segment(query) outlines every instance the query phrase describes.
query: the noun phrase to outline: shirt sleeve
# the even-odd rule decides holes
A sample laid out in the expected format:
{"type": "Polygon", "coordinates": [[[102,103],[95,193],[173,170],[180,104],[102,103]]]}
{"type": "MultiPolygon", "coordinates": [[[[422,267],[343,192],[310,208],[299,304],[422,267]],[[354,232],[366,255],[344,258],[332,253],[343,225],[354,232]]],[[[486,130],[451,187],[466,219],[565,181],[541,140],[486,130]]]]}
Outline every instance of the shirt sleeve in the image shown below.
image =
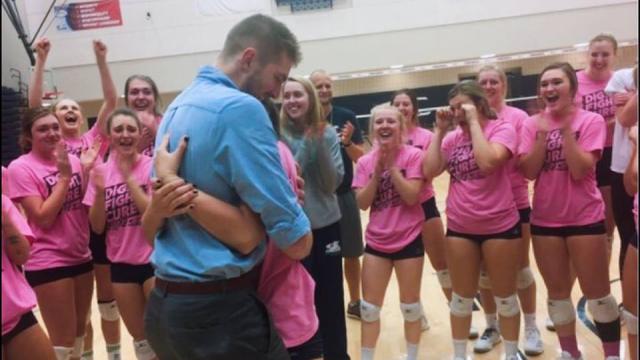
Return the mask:
{"type": "Polygon", "coordinates": [[[2,205],[3,209],[8,215],[11,221],[15,227],[20,233],[26,237],[30,244],[33,244],[35,238],[31,229],[26,219],[13,203],[6,195],[2,195],[2,205]]]}
{"type": "MultiPolygon", "coordinates": [[[[94,204],[95,200],[96,193],[94,184],[93,177],[94,172],[99,171],[101,171],[99,166],[98,166],[91,170],[91,174],[88,178],[88,182],[84,197],[82,203],[87,206],[90,207],[94,204]]],[[[103,175],[104,177],[104,172],[103,175]]]]}
{"type": "Polygon", "coordinates": [[[358,121],[357,120],[355,113],[351,111],[349,111],[350,117],[351,115],[351,120],[348,120],[353,124],[354,128],[354,129],[351,140],[354,143],[359,145],[363,144],[363,139],[362,130],[358,121]]]}
{"type": "Polygon", "coordinates": [[[537,127],[535,123],[535,117],[529,117],[523,121],[522,126],[519,133],[519,143],[517,153],[519,155],[526,155],[530,153],[533,147],[535,140],[537,131],[537,127]]]}
{"type": "Polygon", "coordinates": [[[606,125],[605,121],[601,115],[594,113],[587,113],[588,119],[585,119],[585,123],[580,132],[577,142],[582,149],[589,152],[600,151],[604,148],[606,137],[606,125]]]}
{"type": "Polygon", "coordinates": [[[616,93],[627,92],[624,81],[625,70],[615,72],[609,81],[604,91],[609,95],[615,94],[616,93]]]}
{"type": "Polygon", "coordinates": [[[496,125],[493,132],[488,136],[488,142],[500,144],[506,147],[510,151],[512,155],[516,153],[517,149],[517,140],[516,133],[513,126],[509,122],[503,121],[501,123],[496,125]]]}
{"type": "Polygon", "coordinates": [[[421,167],[422,161],[422,151],[415,149],[415,151],[411,151],[407,159],[406,179],[414,180],[419,179],[423,179],[422,166],[421,167]]]}
{"type": "Polygon", "coordinates": [[[276,144],[276,137],[263,106],[258,101],[242,101],[222,112],[220,121],[224,121],[225,132],[221,146],[226,149],[219,159],[229,171],[229,180],[242,200],[255,212],[260,215],[269,237],[274,240],[279,249],[286,248],[310,231],[310,222],[297,202],[297,198],[288,182],[281,164],[276,144]]]}
{"type": "Polygon", "coordinates": [[[17,200],[29,196],[33,196],[46,197],[40,190],[38,186],[38,180],[32,172],[24,162],[19,160],[11,163],[8,168],[9,188],[9,197],[13,200],[17,200]]]}
{"type": "Polygon", "coordinates": [[[364,188],[370,179],[372,171],[370,169],[371,162],[372,158],[371,153],[371,154],[360,157],[357,162],[353,180],[352,183],[352,188],[364,188]]]}

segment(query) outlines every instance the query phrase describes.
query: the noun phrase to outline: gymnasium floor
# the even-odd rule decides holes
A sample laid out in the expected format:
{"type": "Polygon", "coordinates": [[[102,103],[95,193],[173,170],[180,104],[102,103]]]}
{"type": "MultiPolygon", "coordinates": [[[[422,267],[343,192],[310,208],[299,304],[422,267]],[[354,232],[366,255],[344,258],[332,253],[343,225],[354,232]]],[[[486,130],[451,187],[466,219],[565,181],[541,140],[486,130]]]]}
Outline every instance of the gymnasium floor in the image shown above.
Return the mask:
{"type": "MultiPolygon", "coordinates": [[[[432,360],[451,359],[452,347],[449,323],[449,313],[445,298],[440,289],[434,270],[426,259],[422,282],[422,300],[431,328],[422,335],[419,350],[419,358],[432,360]]],[[[397,283],[392,275],[381,314],[382,327],[376,350],[376,360],[397,360],[404,359],[405,347],[402,318],[400,313],[397,283]]],[[[547,317],[546,302],[546,289],[535,264],[532,252],[530,256],[533,271],[536,276],[537,292],[537,321],[545,346],[544,354],[530,359],[543,360],[556,359],[559,355],[558,351],[559,347],[555,333],[545,329],[544,324],[547,317]]],[[[603,358],[599,340],[579,319],[576,324],[579,344],[585,360],[594,360],[603,358]]],[[[94,360],[107,360],[104,340],[99,326],[100,317],[94,298],[91,315],[94,331],[94,360]]],[[[352,360],[360,360],[360,322],[347,317],[348,350],[352,360]]],[[[619,249],[619,240],[616,233],[610,270],[612,285],[612,291],[617,300],[621,302],[621,293],[617,265],[619,249]]],[[[445,173],[434,181],[438,206],[444,217],[445,197],[448,187],[448,175],[445,173]]],[[[135,359],[131,338],[121,322],[122,360],[135,359]]],[[[489,353],[471,356],[475,359],[482,360],[496,360],[501,358],[502,345],[500,344],[489,353]]],[[[480,332],[484,329],[485,321],[481,310],[473,313],[473,323],[480,332]]],[[[572,297],[577,308],[581,293],[577,285],[573,289],[572,297]]],[[[363,227],[368,221],[368,213],[362,213],[363,227]]],[[[626,343],[621,350],[625,353],[620,359],[627,359],[626,343]]],[[[472,341],[469,341],[469,354],[472,354],[472,341]]],[[[623,327],[622,338],[626,340],[626,333],[623,327]]],[[[36,311],[39,321],[43,324],[39,315],[36,311]]],[[[345,295],[348,293],[345,282],[345,295]]],[[[520,339],[525,335],[521,332],[520,339]]]]}

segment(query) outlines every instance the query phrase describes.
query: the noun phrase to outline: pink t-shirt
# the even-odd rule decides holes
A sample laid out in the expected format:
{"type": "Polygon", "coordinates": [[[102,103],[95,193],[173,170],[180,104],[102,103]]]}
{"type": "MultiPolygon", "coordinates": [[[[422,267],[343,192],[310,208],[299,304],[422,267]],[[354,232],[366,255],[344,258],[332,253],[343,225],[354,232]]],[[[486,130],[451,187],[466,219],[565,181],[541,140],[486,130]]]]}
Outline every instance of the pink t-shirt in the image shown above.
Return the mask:
{"type": "Polygon", "coordinates": [[[89,130],[80,137],[76,138],[63,138],[64,143],[65,141],[66,148],[69,154],[73,155],[78,158],[80,158],[82,151],[87,149],[92,146],[95,141],[100,140],[102,141],[102,145],[100,149],[97,162],[101,163],[104,156],[109,147],[108,140],[100,132],[95,123],[89,130]]]}
{"type": "MultiPolygon", "coordinates": [[[[289,348],[303,344],[307,341],[316,333],[319,323],[315,310],[314,301],[315,282],[300,262],[289,258],[277,247],[273,241],[268,241],[267,249],[263,263],[257,292],[267,307],[273,319],[275,327],[283,340],[285,346],[289,348]]],[[[288,147],[283,142],[278,142],[278,148],[282,164],[293,189],[297,189],[295,160],[288,147]]]]}
{"type": "MultiPolygon", "coordinates": [[[[528,188],[528,182],[527,180],[519,169],[517,163],[518,163],[517,156],[513,156],[509,161],[509,177],[515,202],[518,209],[525,209],[530,207],[528,188]]],[[[519,138],[523,122],[529,117],[526,112],[517,108],[509,106],[504,106],[502,110],[497,114],[499,118],[512,124],[515,130],[517,138],[519,138]]]]}
{"type": "MultiPolygon", "coordinates": [[[[402,249],[415,240],[420,233],[424,218],[424,214],[419,201],[414,205],[407,205],[400,197],[391,180],[391,175],[389,171],[385,171],[381,177],[376,194],[370,209],[370,220],[367,226],[365,234],[367,245],[378,251],[386,253],[392,253],[402,249]]],[[[407,180],[422,180],[423,176],[421,167],[422,151],[404,144],[400,149],[395,160],[394,164],[402,173],[407,180]]],[[[365,187],[372,177],[378,160],[379,149],[375,148],[370,152],[361,157],[358,161],[352,187],[356,189],[365,187]]]]}
{"type": "MultiPolygon", "coordinates": [[[[588,77],[585,71],[581,70],[576,73],[578,81],[578,90],[576,96],[576,103],[585,110],[600,114],[605,120],[609,120],[615,116],[616,107],[611,96],[606,93],[605,89],[613,73],[610,74],[607,78],[600,81],[595,81],[588,77]]],[[[604,129],[607,131],[606,138],[605,147],[611,147],[613,143],[613,130],[604,129]]]]}
{"type": "MultiPolygon", "coordinates": [[[[407,139],[406,144],[414,147],[419,149],[423,151],[423,156],[425,156],[427,150],[432,141],[433,133],[426,129],[419,127],[415,127],[407,133],[407,139]]],[[[420,203],[423,203],[431,198],[435,196],[434,190],[431,182],[425,181],[419,196],[420,203]]]]}
{"type": "MultiPolygon", "coordinates": [[[[518,222],[519,218],[512,192],[504,189],[511,189],[511,184],[509,178],[510,168],[508,163],[496,169],[490,174],[484,174],[477,165],[473,151],[472,141],[470,135],[466,134],[458,127],[443,139],[442,148],[447,164],[447,169],[451,176],[446,210],[447,218],[447,228],[460,233],[485,235],[503,232],[511,228],[518,222]]],[[[486,139],[491,143],[496,143],[504,146],[514,155],[517,148],[517,142],[515,130],[510,123],[498,119],[489,121],[483,131],[486,139]]]]}
{"type": "MultiPolygon", "coordinates": [[[[11,262],[5,250],[5,237],[3,232],[2,237],[2,337],[14,328],[22,316],[36,306],[36,298],[34,292],[28,284],[22,273],[20,268],[11,262]]],[[[16,229],[25,236],[31,244],[34,240],[34,236],[25,219],[8,197],[2,194],[2,209],[3,213],[7,213],[16,229]]]]}
{"type": "MultiPolygon", "coordinates": [[[[550,129],[547,135],[546,142],[547,149],[544,164],[535,182],[531,219],[531,223],[540,226],[552,227],[575,226],[590,224],[600,221],[604,219],[604,205],[600,192],[597,187],[595,175],[595,165],[582,180],[573,180],[570,174],[563,150],[563,141],[561,131],[550,114],[546,113],[550,120],[550,129]]],[[[579,146],[584,151],[597,153],[599,157],[604,146],[605,140],[605,123],[601,115],[578,108],[571,125],[579,146]]],[[[537,120],[535,116],[525,120],[522,130],[520,147],[518,152],[520,156],[525,155],[531,152],[537,135],[537,120]]]]}
{"type": "MultiPolygon", "coordinates": [[[[107,162],[96,166],[93,171],[97,171],[103,173],[105,184],[106,228],[106,238],[107,256],[109,260],[115,263],[123,263],[137,265],[149,263],[152,248],[145,239],[141,223],[141,215],[132,197],[128,187],[117,166],[116,156],[110,156],[107,162]]],[[[132,175],[145,192],[149,192],[151,188],[150,179],[152,164],[152,159],[144,155],[140,155],[138,160],[132,169],[132,175]]],[[[92,179],[90,179],[84,199],[83,204],[91,207],[95,201],[96,192],[92,179]]]]}
{"type": "MultiPolygon", "coordinates": [[[[27,219],[36,239],[31,250],[31,256],[25,266],[26,270],[33,271],[80,264],[90,261],[88,215],[86,209],[82,204],[83,192],[83,181],[81,167],[79,159],[73,156],[68,156],[72,169],[72,176],[64,203],[61,210],[52,226],[48,228],[41,228],[31,219],[27,219]]],[[[24,198],[30,196],[40,197],[43,201],[49,197],[53,188],[57,184],[59,173],[55,162],[46,162],[30,152],[14,160],[8,167],[9,177],[9,195],[12,200],[19,202],[24,198]]]]}

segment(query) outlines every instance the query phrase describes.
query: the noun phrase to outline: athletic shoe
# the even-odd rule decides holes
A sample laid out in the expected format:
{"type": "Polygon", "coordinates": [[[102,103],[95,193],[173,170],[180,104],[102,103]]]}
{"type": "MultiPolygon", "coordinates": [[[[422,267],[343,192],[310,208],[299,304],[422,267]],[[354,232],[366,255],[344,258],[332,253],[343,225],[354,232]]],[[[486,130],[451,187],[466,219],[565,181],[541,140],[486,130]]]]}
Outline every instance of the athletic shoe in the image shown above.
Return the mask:
{"type": "Polygon", "coordinates": [[[581,355],[577,358],[573,358],[569,352],[563,351],[558,359],[559,360],[583,360],[582,356],[581,355]]]}
{"type": "Polygon", "coordinates": [[[354,319],[361,320],[360,305],[360,300],[356,300],[358,301],[351,302],[348,304],[347,311],[347,316],[354,319]]]}
{"type": "Polygon", "coordinates": [[[501,342],[501,338],[500,334],[498,330],[490,327],[487,327],[484,331],[481,337],[475,342],[474,347],[474,352],[479,353],[484,353],[488,352],[495,347],[495,345],[501,342]]]}
{"type": "Polygon", "coordinates": [[[473,340],[477,339],[479,335],[477,328],[475,326],[471,325],[470,328],[468,339],[473,340]]]}
{"type": "Polygon", "coordinates": [[[555,327],[551,319],[547,317],[545,325],[547,330],[555,332],[555,327]]]}
{"type": "Polygon", "coordinates": [[[420,321],[421,321],[421,331],[426,331],[430,329],[430,324],[429,324],[427,319],[425,315],[423,314],[420,321]]]}
{"type": "Polygon", "coordinates": [[[536,356],[542,354],[544,350],[543,342],[542,342],[540,333],[537,328],[525,328],[524,350],[526,355],[532,356],[536,356]]]}
{"type": "Polygon", "coordinates": [[[620,360],[620,357],[618,356],[610,356],[605,359],[606,360],[620,360]]]}

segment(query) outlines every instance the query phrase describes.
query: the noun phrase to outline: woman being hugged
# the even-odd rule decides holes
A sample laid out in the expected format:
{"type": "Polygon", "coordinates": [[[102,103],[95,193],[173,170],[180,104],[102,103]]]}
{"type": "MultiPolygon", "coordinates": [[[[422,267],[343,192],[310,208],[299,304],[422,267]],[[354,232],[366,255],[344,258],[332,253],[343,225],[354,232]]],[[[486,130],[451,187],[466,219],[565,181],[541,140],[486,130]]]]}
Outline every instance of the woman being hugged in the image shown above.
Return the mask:
{"type": "Polygon", "coordinates": [[[574,268],[602,342],[606,359],[619,359],[620,321],[617,302],[610,292],[604,208],[604,204],[596,182],[596,163],[600,157],[605,144],[606,126],[602,116],[579,108],[574,102],[578,84],[574,70],[569,63],[554,63],[544,68],[539,79],[539,96],[545,105],[544,111],[523,123],[519,153],[521,169],[526,177],[535,181],[531,222],[534,251],[539,269],[547,287],[549,315],[555,326],[562,350],[561,359],[581,359],[575,333],[575,311],[571,298],[572,281],[569,268],[574,268]]]}
{"type": "MultiPolygon", "coordinates": [[[[524,350],[527,355],[540,355],[544,349],[540,333],[536,324],[536,286],[533,274],[529,266],[530,240],[530,219],[531,207],[529,201],[528,181],[519,170],[516,157],[512,157],[509,163],[509,176],[514,199],[519,213],[522,230],[522,248],[519,254],[521,260],[517,280],[518,295],[525,320],[525,331],[524,350]]],[[[478,82],[484,91],[490,106],[496,113],[498,118],[513,125],[516,132],[516,141],[519,142],[519,136],[524,120],[529,117],[527,113],[517,108],[506,105],[505,100],[507,89],[507,78],[505,72],[494,65],[489,65],[480,69],[478,75],[478,82]]],[[[474,345],[474,351],[481,353],[491,350],[500,339],[500,332],[497,324],[496,307],[491,290],[490,282],[485,272],[481,272],[479,285],[483,308],[487,322],[487,327],[480,338],[474,345]]]]}
{"type": "Polygon", "coordinates": [[[341,214],[335,192],[341,182],[344,172],[338,136],[334,128],[325,121],[315,88],[308,80],[295,77],[288,80],[283,84],[281,118],[281,140],[289,147],[301,169],[301,174],[304,179],[304,199],[303,208],[311,223],[314,241],[311,254],[302,262],[316,283],[315,296],[316,309],[320,324],[320,332],[324,348],[324,356],[328,359],[347,359],[346,327],[343,297],[342,264],[340,249],[340,236],[339,221],[341,214]]]}
{"type": "Polygon", "coordinates": [[[491,282],[500,320],[500,328],[505,340],[506,360],[518,359],[518,340],[520,316],[516,283],[519,268],[521,245],[521,227],[512,192],[503,190],[511,188],[509,177],[509,160],[516,149],[516,134],[512,125],[498,118],[489,105],[482,88],[474,81],[464,81],[457,84],[449,93],[449,107],[437,110],[434,137],[422,164],[428,181],[447,169],[451,176],[449,192],[447,199],[447,230],[446,251],[453,291],[450,306],[455,359],[465,359],[467,339],[470,325],[474,297],[477,292],[481,261],[485,266],[491,282]]]}
{"type": "Polygon", "coordinates": [[[113,286],[113,291],[125,324],[134,341],[135,357],[140,360],[150,360],[155,358],[155,354],[148,343],[145,336],[143,318],[146,300],[154,284],[154,273],[149,259],[152,249],[145,238],[140,218],[149,203],[150,179],[152,158],[138,153],[137,147],[141,137],[141,125],[135,113],[127,109],[118,109],[111,114],[106,123],[110,140],[111,152],[108,161],[93,168],[83,203],[90,207],[89,214],[91,226],[96,233],[106,232],[107,255],[111,263],[111,279],[113,286]]]}
{"type": "Polygon", "coordinates": [[[359,159],[353,183],[358,205],[362,210],[370,209],[370,220],[365,233],[366,245],[362,273],[363,298],[361,304],[361,352],[363,360],[371,360],[374,356],[374,350],[380,331],[380,312],[391,273],[395,269],[398,280],[402,315],[404,319],[405,337],[407,344],[407,359],[416,360],[421,330],[422,307],[420,303],[420,291],[422,271],[424,262],[424,248],[421,233],[424,217],[419,197],[424,182],[421,166],[422,151],[405,144],[404,136],[406,129],[404,116],[394,106],[382,105],[373,109],[370,124],[370,136],[374,137],[374,149],[359,159]]]}
{"type": "MultiPolygon", "coordinates": [[[[447,267],[444,248],[445,246],[445,239],[444,230],[439,211],[436,205],[435,193],[432,184],[428,182],[424,182],[419,196],[425,217],[422,227],[422,238],[426,252],[437,274],[438,280],[446,297],[450,302],[451,294],[451,281],[447,267]]],[[[404,117],[406,121],[406,144],[414,147],[426,152],[431,142],[433,135],[432,131],[420,127],[418,120],[418,104],[416,95],[411,89],[402,89],[395,92],[391,98],[391,105],[397,108],[404,117]]],[[[424,330],[428,329],[428,323],[425,316],[422,324],[424,330]]]]}
{"type": "Polygon", "coordinates": [[[92,263],[89,248],[89,233],[87,211],[81,204],[89,169],[98,153],[93,149],[83,152],[80,159],[68,155],[61,134],[61,127],[57,118],[46,108],[31,108],[25,113],[21,133],[21,144],[25,153],[8,166],[9,196],[23,207],[35,239],[30,257],[25,266],[26,279],[35,291],[41,313],[58,359],[79,358],[82,352],[86,321],[93,290],[92,263]]]}

